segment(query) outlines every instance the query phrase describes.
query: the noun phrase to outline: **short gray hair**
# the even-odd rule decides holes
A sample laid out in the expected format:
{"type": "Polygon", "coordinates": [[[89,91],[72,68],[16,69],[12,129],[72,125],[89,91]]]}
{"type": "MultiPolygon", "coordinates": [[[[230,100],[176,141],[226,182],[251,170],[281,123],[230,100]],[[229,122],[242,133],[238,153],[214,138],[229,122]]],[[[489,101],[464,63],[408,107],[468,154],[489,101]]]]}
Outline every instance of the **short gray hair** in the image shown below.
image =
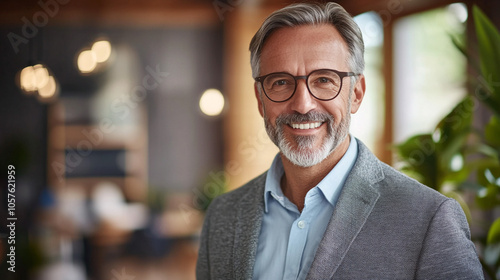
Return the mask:
{"type": "Polygon", "coordinates": [[[264,22],[252,39],[250,44],[252,75],[254,78],[260,75],[260,58],[263,45],[270,34],[278,29],[286,27],[292,27],[302,25],[309,25],[330,24],[335,27],[346,42],[349,52],[349,56],[347,62],[351,71],[362,75],[364,68],[364,45],[361,30],[349,13],[347,13],[343,7],[336,3],[330,2],[325,4],[313,3],[303,3],[293,4],[272,13],[264,22]]]}

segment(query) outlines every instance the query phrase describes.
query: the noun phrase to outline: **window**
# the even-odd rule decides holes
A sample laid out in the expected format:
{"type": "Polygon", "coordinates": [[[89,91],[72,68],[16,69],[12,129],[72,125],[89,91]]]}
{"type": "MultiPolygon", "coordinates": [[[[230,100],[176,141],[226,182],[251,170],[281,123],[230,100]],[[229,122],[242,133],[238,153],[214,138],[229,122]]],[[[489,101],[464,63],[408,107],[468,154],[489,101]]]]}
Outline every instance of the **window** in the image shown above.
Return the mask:
{"type": "Polygon", "coordinates": [[[383,67],[383,54],[382,50],[383,44],[383,25],[382,20],[378,14],[374,12],[368,12],[356,16],[355,20],[361,29],[365,45],[365,69],[364,73],[366,81],[366,92],[360,110],[352,116],[351,132],[372,150],[376,153],[384,131],[384,117],[385,105],[384,91],[385,91],[382,67],[383,67]]]}
{"type": "Polygon", "coordinates": [[[467,9],[464,4],[456,3],[445,7],[403,17],[394,22],[394,72],[393,76],[394,94],[393,124],[394,128],[394,142],[399,143],[411,136],[422,133],[430,133],[436,125],[464,96],[466,92],[466,59],[452,43],[451,36],[460,36],[464,34],[465,26],[464,22],[467,18],[467,9]]]}

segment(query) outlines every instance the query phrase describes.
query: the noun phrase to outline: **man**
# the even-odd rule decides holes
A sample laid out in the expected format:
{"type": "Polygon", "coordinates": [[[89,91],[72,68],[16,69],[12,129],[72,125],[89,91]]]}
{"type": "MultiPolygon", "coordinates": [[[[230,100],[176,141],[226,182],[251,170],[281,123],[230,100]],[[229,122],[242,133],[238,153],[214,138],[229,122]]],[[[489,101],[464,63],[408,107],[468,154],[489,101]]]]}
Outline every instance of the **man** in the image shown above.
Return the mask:
{"type": "Polygon", "coordinates": [[[379,161],[361,142],[349,134],[350,114],[356,113],[364,97],[365,85],[363,52],[364,48],[360,30],[348,13],[336,3],[320,4],[296,4],[277,11],[267,18],[252,40],[250,46],[252,67],[259,110],[270,138],[280,149],[269,170],[240,188],[217,198],[206,213],[197,266],[197,279],[463,279],[483,279],[482,270],[472,242],[467,222],[458,203],[411,179],[379,161]]]}

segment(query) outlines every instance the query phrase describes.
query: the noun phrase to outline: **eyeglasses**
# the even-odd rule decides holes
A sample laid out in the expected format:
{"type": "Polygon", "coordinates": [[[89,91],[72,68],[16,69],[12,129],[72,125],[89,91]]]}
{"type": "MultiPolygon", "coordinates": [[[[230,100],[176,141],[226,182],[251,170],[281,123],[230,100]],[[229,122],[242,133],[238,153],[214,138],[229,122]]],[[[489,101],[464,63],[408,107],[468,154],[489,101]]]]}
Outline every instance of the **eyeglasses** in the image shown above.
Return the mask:
{"type": "Polygon", "coordinates": [[[311,72],[306,76],[294,76],[285,72],[276,72],[255,78],[255,81],[260,82],[260,83],[265,94],[272,102],[284,102],[290,99],[296,91],[297,85],[297,80],[305,78],[307,87],[311,95],[317,99],[323,101],[327,101],[335,99],[342,89],[343,79],[345,77],[359,75],[352,72],[345,72],[329,69],[319,69],[311,72]]]}

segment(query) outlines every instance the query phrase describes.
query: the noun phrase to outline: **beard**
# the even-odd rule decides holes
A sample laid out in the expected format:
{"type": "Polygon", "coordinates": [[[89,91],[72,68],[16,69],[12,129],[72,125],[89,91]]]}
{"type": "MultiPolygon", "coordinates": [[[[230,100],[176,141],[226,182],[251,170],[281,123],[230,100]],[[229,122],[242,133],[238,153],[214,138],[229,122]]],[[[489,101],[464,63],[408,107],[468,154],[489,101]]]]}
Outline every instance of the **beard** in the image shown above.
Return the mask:
{"type": "Polygon", "coordinates": [[[338,125],[334,125],[334,119],[332,115],[325,113],[313,111],[303,114],[296,113],[292,114],[283,114],[278,116],[275,122],[275,126],[272,125],[270,120],[264,115],[265,127],[268,134],[273,143],[279,148],[281,153],[291,162],[295,165],[302,167],[311,167],[321,162],[325,159],[345,140],[349,133],[349,129],[351,117],[350,113],[350,105],[346,113],[338,125]],[[327,136],[322,141],[320,148],[314,148],[314,144],[318,137],[314,135],[310,136],[292,136],[291,140],[285,137],[284,129],[285,125],[289,125],[302,122],[323,122],[327,127],[327,136]]]}

